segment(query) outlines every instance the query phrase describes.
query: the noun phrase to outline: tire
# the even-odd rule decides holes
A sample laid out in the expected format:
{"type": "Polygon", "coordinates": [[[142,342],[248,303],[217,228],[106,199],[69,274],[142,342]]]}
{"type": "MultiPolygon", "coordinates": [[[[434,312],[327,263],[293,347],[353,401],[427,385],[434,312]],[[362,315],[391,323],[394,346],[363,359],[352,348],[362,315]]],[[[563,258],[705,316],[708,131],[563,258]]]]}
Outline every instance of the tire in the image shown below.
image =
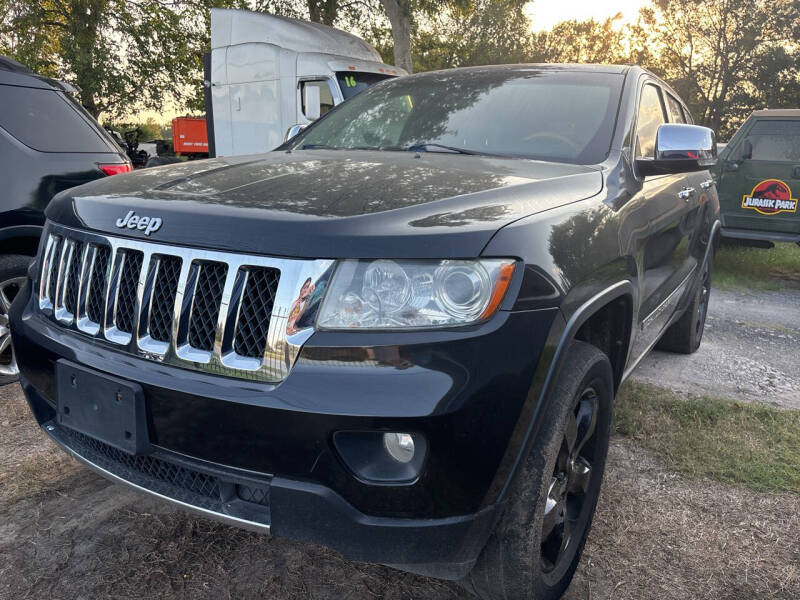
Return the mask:
{"type": "Polygon", "coordinates": [[[18,379],[18,371],[11,342],[8,324],[8,315],[11,302],[24,284],[27,274],[27,270],[33,258],[20,255],[0,255],[0,386],[10,383],[18,379]]]}
{"type": "Polygon", "coordinates": [[[553,393],[550,406],[529,455],[522,464],[508,495],[497,524],[471,573],[463,583],[468,590],[485,600],[553,600],[560,597],[568,586],[577,567],[591,524],[599,494],[609,444],[614,387],[611,366],[607,356],[593,345],[577,341],[572,344],[553,393]],[[569,459],[570,438],[576,440],[572,454],[574,462],[569,459]],[[571,464],[589,466],[588,475],[579,468],[569,468],[571,464]],[[558,519],[570,525],[564,544],[564,526],[558,519]],[[567,436],[568,430],[578,432],[573,436],[567,436]],[[565,506],[569,518],[563,520],[565,506]]]}
{"type": "Polygon", "coordinates": [[[702,340],[710,296],[714,253],[712,249],[707,261],[703,265],[700,278],[692,300],[681,318],[668,328],[664,333],[656,346],[657,349],[675,353],[692,354],[698,349],[702,340]]]}

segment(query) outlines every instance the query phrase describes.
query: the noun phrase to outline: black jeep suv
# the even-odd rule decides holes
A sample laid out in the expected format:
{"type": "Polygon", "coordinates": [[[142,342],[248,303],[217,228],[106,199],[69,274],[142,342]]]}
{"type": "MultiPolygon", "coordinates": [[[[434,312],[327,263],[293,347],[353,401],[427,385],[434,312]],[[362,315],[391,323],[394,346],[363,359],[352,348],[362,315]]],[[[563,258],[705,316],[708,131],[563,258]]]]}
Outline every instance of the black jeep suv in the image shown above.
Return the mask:
{"type": "Polygon", "coordinates": [[[274,153],[182,164],[96,182],[62,193],[51,204],[36,267],[12,308],[12,331],[24,388],[37,421],[56,442],[103,475],[229,523],[332,546],[347,557],[456,580],[486,598],[554,598],[565,589],[578,562],[599,494],[608,444],[614,395],[623,380],[654,344],[686,354],[697,350],[703,331],[718,224],[718,196],[708,171],[717,153],[712,131],[691,125],[687,109],[672,89],[639,67],[522,65],[458,69],[384,81],[343,103],[274,153]]]}
{"type": "Polygon", "coordinates": [[[0,385],[16,379],[17,369],[8,332],[8,312],[10,303],[18,292],[37,248],[45,219],[44,210],[53,195],[63,190],[107,175],[130,170],[130,165],[120,149],[97,124],[72,98],[75,89],[65,83],[38,76],[17,62],[0,56],[0,201],[0,385]]]}

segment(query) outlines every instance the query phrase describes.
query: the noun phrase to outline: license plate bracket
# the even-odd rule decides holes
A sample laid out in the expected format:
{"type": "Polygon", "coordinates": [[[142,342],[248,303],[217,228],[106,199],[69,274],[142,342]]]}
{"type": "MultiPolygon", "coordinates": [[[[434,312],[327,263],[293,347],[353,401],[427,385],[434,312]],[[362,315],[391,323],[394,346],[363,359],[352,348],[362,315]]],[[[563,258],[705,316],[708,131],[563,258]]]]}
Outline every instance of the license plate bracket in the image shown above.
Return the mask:
{"type": "Polygon", "coordinates": [[[94,438],[132,455],[147,453],[150,449],[143,390],[139,384],[95,371],[62,359],[56,362],[57,406],[58,410],[57,421],[61,425],[94,438]]]}

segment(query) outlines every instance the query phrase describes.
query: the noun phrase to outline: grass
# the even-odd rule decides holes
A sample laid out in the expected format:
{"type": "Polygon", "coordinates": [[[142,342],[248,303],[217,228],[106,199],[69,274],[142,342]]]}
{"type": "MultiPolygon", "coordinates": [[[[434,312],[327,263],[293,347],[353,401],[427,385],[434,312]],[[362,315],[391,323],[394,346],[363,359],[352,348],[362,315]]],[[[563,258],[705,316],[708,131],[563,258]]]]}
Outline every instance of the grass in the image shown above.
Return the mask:
{"type": "Polygon", "coordinates": [[[713,282],[715,286],[725,289],[734,289],[751,288],[777,290],[789,287],[794,288],[800,287],[800,247],[793,243],[776,243],[774,248],[768,249],[751,247],[723,245],[715,256],[713,282]]]}
{"type": "Polygon", "coordinates": [[[631,382],[622,387],[616,401],[614,426],[617,433],[634,439],[636,443],[652,451],[670,467],[693,476],[706,476],[724,483],[741,485],[758,492],[789,492],[800,495],[800,411],[780,410],[765,405],[747,404],[703,396],[689,397],[655,386],[631,382]]]}

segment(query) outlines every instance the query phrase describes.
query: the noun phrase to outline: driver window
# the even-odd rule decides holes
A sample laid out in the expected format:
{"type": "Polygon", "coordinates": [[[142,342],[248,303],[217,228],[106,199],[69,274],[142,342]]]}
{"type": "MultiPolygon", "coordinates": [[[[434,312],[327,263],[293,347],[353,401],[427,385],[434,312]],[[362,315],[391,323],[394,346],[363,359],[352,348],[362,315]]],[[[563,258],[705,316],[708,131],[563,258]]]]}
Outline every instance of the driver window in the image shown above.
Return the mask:
{"type": "Polygon", "coordinates": [[[334,102],[329,83],[327,79],[321,80],[302,81],[300,84],[300,100],[302,115],[307,118],[305,102],[305,88],[308,86],[318,87],[320,91],[320,116],[324,115],[334,106],[334,102]]]}
{"type": "Polygon", "coordinates": [[[660,90],[655,85],[647,84],[642,88],[637,121],[635,158],[654,157],[655,153],[655,144],[658,127],[666,121],[660,90]]]}

